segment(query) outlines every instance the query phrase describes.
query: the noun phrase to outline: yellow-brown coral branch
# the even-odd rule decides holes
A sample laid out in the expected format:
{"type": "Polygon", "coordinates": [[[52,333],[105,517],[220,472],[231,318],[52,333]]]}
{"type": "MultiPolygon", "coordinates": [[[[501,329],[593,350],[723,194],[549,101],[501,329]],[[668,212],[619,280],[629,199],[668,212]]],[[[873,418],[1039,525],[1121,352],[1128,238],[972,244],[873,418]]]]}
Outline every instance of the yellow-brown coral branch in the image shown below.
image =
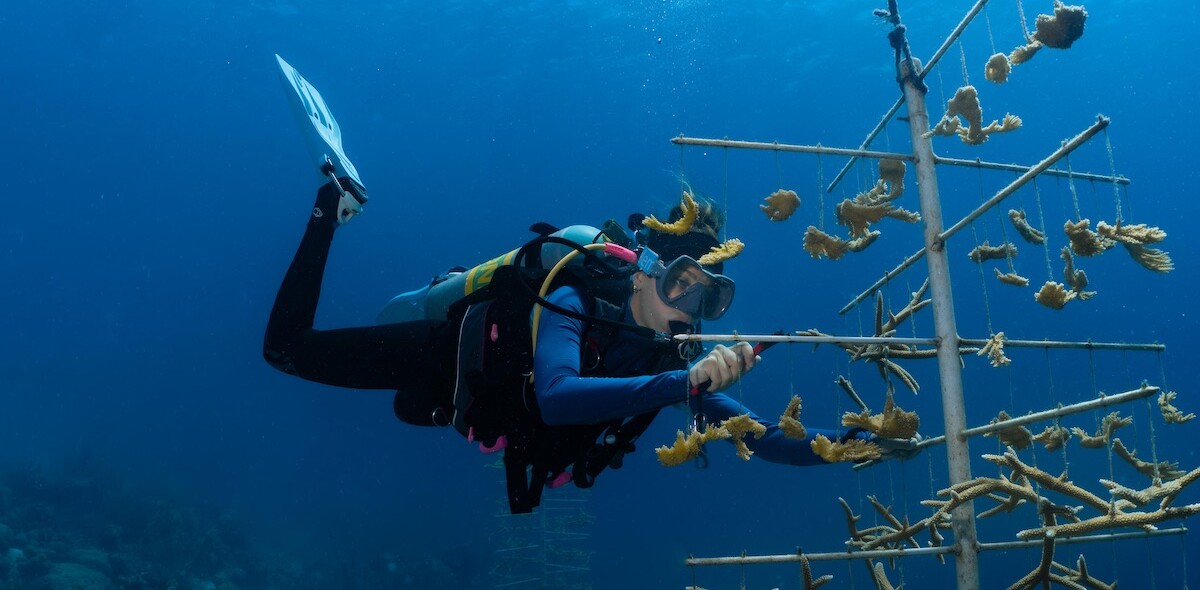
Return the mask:
{"type": "Polygon", "coordinates": [[[669,224],[660,221],[652,215],[646,217],[642,222],[644,226],[652,230],[670,234],[680,236],[690,231],[697,218],[699,208],[694,198],[690,193],[685,191],[682,196],[681,206],[683,211],[683,216],[678,220],[669,224]]]}
{"type": "Polygon", "coordinates": [[[764,212],[769,220],[774,221],[783,221],[791,217],[801,204],[801,200],[794,190],[779,189],[763,200],[767,202],[759,208],[764,212]]]}
{"type": "Polygon", "coordinates": [[[1037,245],[1043,244],[1045,240],[1045,236],[1043,232],[1032,227],[1029,223],[1023,210],[1009,209],[1008,214],[1011,222],[1023,239],[1032,244],[1037,245]]]}
{"type": "Polygon", "coordinates": [[[1184,414],[1171,403],[1177,396],[1177,392],[1161,392],[1158,401],[1159,408],[1165,422],[1179,424],[1187,422],[1195,418],[1196,414],[1192,413],[1184,414]]]}
{"type": "Polygon", "coordinates": [[[806,428],[802,424],[799,419],[801,407],[801,397],[793,395],[789,403],[780,418],[779,425],[780,430],[788,437],[799,440],[803,440],[807,438],[806,428]]]}

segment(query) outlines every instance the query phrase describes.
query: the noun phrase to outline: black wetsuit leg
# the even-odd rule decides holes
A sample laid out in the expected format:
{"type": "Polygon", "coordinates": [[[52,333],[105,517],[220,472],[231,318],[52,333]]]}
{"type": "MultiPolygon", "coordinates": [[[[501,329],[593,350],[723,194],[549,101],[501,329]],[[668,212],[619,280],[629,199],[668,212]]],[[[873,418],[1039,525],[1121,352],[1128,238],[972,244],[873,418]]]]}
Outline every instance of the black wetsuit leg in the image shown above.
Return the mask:
{"type": "MultiPolygon", "coordinates": [[[[336,225],[333,214],[311,215],[304,235],[278,292],[266,329],[263,352],[268,363],[284,372],[315,382],[349,388],[398,390],[394,409],[403,420],[418,423],[435,423],[429,414],[437,407],[450,407],[456,351],[454,326],[438,321],[418,321],[395,324],[316,331],[313,327],[324,273],[336,225]]],[[[331,182],[319,190],[315,210],[335,211],[340,193],[331,182]]]]}

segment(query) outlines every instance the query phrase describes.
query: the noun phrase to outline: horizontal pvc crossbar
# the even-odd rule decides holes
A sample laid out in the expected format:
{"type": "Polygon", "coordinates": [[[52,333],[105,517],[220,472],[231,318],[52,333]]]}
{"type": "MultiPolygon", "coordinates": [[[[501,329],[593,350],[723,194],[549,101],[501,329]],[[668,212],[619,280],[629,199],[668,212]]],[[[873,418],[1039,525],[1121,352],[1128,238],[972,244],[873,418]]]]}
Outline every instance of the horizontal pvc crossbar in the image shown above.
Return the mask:
{"type": "MultiPolygon", "coordinates": [[[[809,561],[887,559],[893,558],[953,553],[955,548],[951,545],[946,546],[867,551],[787,554],[777,555],[717,557],[705,558],[688,558],[684,563],[689,566],[741,565],[800,562],[802,556],[809,561]]],[[[1188,530],[1185,526],[1169,529],[1134,532],[1110,533],[1072,537],[1057,537],[1054,544],[1059,545],[1125,540],[1186,534],[1188,530]]],[[[1044,542],[1040,539],[1006,542],[982,543],[978,546],[979,551],[1005,550],[1040,547],[1044,542]]]]}

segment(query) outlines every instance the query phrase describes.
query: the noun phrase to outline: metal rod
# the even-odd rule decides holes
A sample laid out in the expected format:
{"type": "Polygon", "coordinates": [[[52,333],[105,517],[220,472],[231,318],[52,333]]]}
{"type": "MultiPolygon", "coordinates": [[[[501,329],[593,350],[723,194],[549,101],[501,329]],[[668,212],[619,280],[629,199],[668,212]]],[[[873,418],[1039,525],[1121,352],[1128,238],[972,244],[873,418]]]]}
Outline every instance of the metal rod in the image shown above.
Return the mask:
{"type": "Polygon", "coordinates": [[[839,315],[844,315],[860,303],[898,275],[924,257],[927,250],[923,247],[916,252],[908,257],[896,267],[886,273],[870,287],[858,295],[854,299],[838,311],[839,315]]]}
{"type": "MultiPolygon", "coordinates": [[[[1071,152],[1107,126],[1110,120],[1099,115],[1097,122],[1064,144],[1057,150],[1002,189],[954,225],[937,236],[935,241],[941,248],[945,241],[994,206],[1015,192],[1058,160],[1071,152]]],[[[840,310],[839,314],[844,315],[859,303],[871,295],[886,283],[914,264],[926,254],[926,249],[923,247],[877,281],[840,310]]]]}
{"type": "MultiPolygon", "coordinates": [[[[758,342],[830,344],[868,344],[936,345],[939,341],[935,338],[875,337],[862,337],[827,335],[816,336],[812,335],[748,334],[731,333],[729,334],[681,334],[673,336],[678,341],[727,342],[758,342]]],[[[1119,343],[1084,341],[1016,340],[1006,338],[1003,343],[1007,347],[1021,348],[1144,351],[1161,352],[1167,350],[1164,344],[1141,343],[1119,343]]],[[[960,346],[981,347],[989,343],[990,339],[979,339],[959,338],[960,346]]]]}
{"type": "MultiPolygon", "coordinates": [[[[1109,396],[1103,395],[1095,399],[1011,419],[1006,421],[968,429],[961,430],[961,436],[968,437],[1003,429],[1082,412],[1093,409],[1122,403],[1150,396],[1161,390],[1155,386],[1144,386],[1138,389],[1109,396]]],[[[944,443],[946,438],[944,435],[924,439],[915,445],[913,450],[918,451],[928,447],[944,443]]],[[[882,459],[874,459],[855,464],[852,468],[856,471],[882,463],[882,459]]]]}
{"type": "MultiPolygon", "coordinates": [[[[857,149],[836,148],[819,145],[808,145],[708,138],[689,137],[681,135],[671,139],[674,144],[685,145],[807,153],[882,159],[890,159],[912,161],[914,157],[908,154],[867,150],[864,146],[857,149]]],[[[1030,166],[983,161],[979,159],[973,160],[935,156],[935,163],[953,166],[1020,172],[1031,170],[1030,166]]],[[[1131,181],[1127,177],[1068,171],[1050,167],[1041,173],[1048,176],[1067,177],[1096,182],[1110,182],[1128,186],[1131,181]]]]}
{"type": "Polygon", "coordinates": [[[539,581],[543,578],[537,577],[539,578],[530,578],[522,580],[506,583],[496,585],[494,588],[503,588],[510,587],[539,581]]]}
{"type": "MultiPolygon", "coordinates": [[[[904,96],[902,95],[892,106],[866,138],[860,146],[859,150],[866,150],[872,142],[884,128],[904,103],[904,96]]],[[[827,193],[831,193],[841,181],[858,160],[860,156],[852,155],[850,159],[837,174],[826,190],[827,193]]]]}
{"type": "Polygon", "coordinates": [[[1023,185],[1047,169],[1061,158],[1069,154],[1082,145],[1092,137],[1108,126],[1110,120],[1102,115],[1098,115],[1096,123],[1064,144],[1056,151],[1036,165],[1031,168],[1007,186],[937,237],[943,242],[1019,189],[1023,185]]]}
{"type": "Polygon", "coordinates": [[[1094,409],[1123,403],[1144,398],[1159,393],[1160,387],[1145,385],[1137,389],[1113,395],[1101,395],[1095,399],[1022,416],[990,424],[963,430],[959,436],[965,437],[976,436],[1040,421],[1066,416],[1094,409]]]}
{"type": "MultiPolygon", "coordinates": [[[[953,552],[953,546],[932,547],[848,552],[807,553],[754,556],[700,558],[688,558],[684,565],[693,566],[746,565],[799,562],[803,558],[809,561],[860,560],[945,554],[953,552]]],[[[1189,531],[1185,526],[1176,528],[1137,532],[1109,533],[1074,537],[1056,537],[1055,545],[1074,544],[1166,536],[1182,535],[1189,531]]],[[[1039,547],[1044,543],[1041,539],[1004,542],[984,543],[979,545],[980,551],[1006,550],[1039,547]]]]}
{"type": "MultiPolygon", "coordinates": [[[[1164,536],[1184,535],[1189,531],[1185,526],[1176,528],[1136,532],[1110,533],[1073,537],[1055,537],[1055,545],[1062,545],[1094,542],[1115,541],[1164,536]]],[[[980,544],[980,549],[984,551],[1029,548],[1043,545],[1042,539],[989,543],[980,544]]]]}
{"type": "Polygon", "coordinates": [[[687,341],[762,342],[789,343],[810,343],[819,344],[824,343],[843,344],[893,344],[916,345],[935,345],[938,341],[934,338],[875,337],[859,337],[824,335],[820,336],[767,334],[761,335],[727,334],[680,334],[673,337],[678,341],[687,341]]]}
{"type": "MultiPolygon", "coordinates": [[[[1162,344],[1140,343],[1115,343],[1086,341],[1078,342],[1061,341],[1015,340],[1004,339],[1004,347],[1011,347],[1053,349],[1078,349],[1101,350],[1138,351],[1148,351],[1161,352],[1166,350],[1166,346],[1162,344]]],[[[970,339],[962,338],[959,343],[966,346],[983,346],[989,343],[989,339],[970,339]]]]}
{"type": "MultiPolygon", "coordinates": [[[[1016,172],[1024,172],[1030,170],[1029,166],[1014,164],[1007,164],[978,160],[970,160],[937,156],[935,161],[939,164],[1016,172]]],[[[1096,182],[1114,183],[1120,185],[1128,185],[1131,181],[1128,177],[1105,175],[1061,170],[1056,168],[1050,168],[1041,173],[1047,176],[1065,177],[1096,182]]]]}
{"type": "MultiPolygon", "coordinates": [[[[928,61],[928,65],[917,75],[919,79],[924,80],[928,72],[932,70],[973,19],[986,5],[988,0],[978,0],[928,61]]],[[[903,93],[863,142],[860,149],[865,150],[884,128],[906,100],[903,93]]],[[[844,166],[827,188],[827,192],[832,192],[856,162],[857,158],[853,157],[844,166]]]]}
{"type": "MultiPolygon", "coordinates": [[[[927,258],[935,331],[938,340],[937,353],[943,415],[944,433],[961,432],[966,426],[965,407],[961,374],[961,363],[948,258],[942,233],[942,213],[931,140],[923,135],[930,125],[924,95],[911,81],[911,77],[903,76],[903,88],[908,109],[911,141],[914,150],[916,175],[924,227],[923,231],[926,249],[930,254],[927,258]]],[[[951,528],[954,536],[956,577],[958,590],[977,590],[980,586],[974,509],[970,501],[951,510],[951,528]]],[[[970,481],[971,477],[969,446],[965,438],[954,437],[947,440],[947,458],[950,485],[970,481]]],[[[910,62],[918,72],[922,69],[915,59],[910,62]]]]}
{"type": "Polygon", "coordinates": [[[941,546],[890,550],[881,550],[846,552],[806,553],[754,556],[700,558],[688,558],[684,563],[689,566],[744,565],[798,562],[802,556],[809,561],[824,561],[858,559],[874,559],[907,556],[936,555],[955,552],[954,546],[941,546]]]}
{"type": "Polygon", "coordinates": [[[746,149],[750,149],[846,156],[857,156],[881,159],[896,159],[908,161],[913,161],[913,156],[906,154],[858,149],[835,148],[818,145],[814,146],[810,145],[784,144],[776,142],[766,142],[688,137],[681,135],[671,139],[673,144],[746,149]]]}

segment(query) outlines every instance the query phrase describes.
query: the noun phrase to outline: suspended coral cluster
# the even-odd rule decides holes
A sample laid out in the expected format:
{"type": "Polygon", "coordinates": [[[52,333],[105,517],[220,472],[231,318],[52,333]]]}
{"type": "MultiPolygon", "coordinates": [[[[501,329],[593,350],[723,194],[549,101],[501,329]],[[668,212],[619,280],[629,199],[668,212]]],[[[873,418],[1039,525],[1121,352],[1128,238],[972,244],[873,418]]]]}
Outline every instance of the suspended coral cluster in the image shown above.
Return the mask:
{"type": "Polygon", "coordinates": [[[677,431],[676,441],[670,446],[657,447],[655,451],[660,464],[667,467],[677,466],[699,456],[704,445],[715,440],[730,440],[735,446],[737,455],[747,461],[753,453],[746,445],[743,439],[746,434],[753,434],[755,439],[761,438],[766,433],[766,427],[747,414],[743,414],[728,419],[716,426],[708,423],[703,431],[693,429],[686,435],[681,431],[677,431]]]}
{"type": "Polygon", "coordinates": [[[814,258],[826,257],[832,260],[839,259],[849,252],[860,252],[873,243],[879,236],[881,232],[869,230],[871,225],[889,217],[913,224],[921,219],[919,214],[896,207],[893,202],[903,194],[906,165],[902,160],[881,159],[878,164],[879,179],[871,189],[858,194],[852,199],[844,199],[835,209],[838,224],[847,227],[851,237],[847,240],[827,233],[814,226],[809,226],[804,237],[804,249],[814,258]]]}
{"type": "Polygon", "coordinates": [[[799,207],[801,202],[800,198],[794,190],[779,189],[763,200],[767,202],[759,208],[766,214],[769,220],[778,222],[790,218],[799,207]]]}
{"type": "Polygon", "coordinates": [[[983,114],[977,91],[974,86],[967,85],[959,88],[948,104],[945,114],[933,129],[925,133],[923,137],[958,135],[963,142],[969,145],[979,145],[987,141],[990,134],[1008,132],[1018,129],[1021,125],[1021,118],[1011,114],[1006,114],[1001,121],[994,121],[985,127],[982,122],[983,114]],[[963,126],[962,120],[966,120],[966,127],[963,126]]]}
{"type": "Polygon", "coordinates": [[[1027,43],[1013,50],[1007,60],[1014,66],[1027,62],[1043,47],[1062,49],[1070,48],[1083,34],[1087,13],[1083,6],[1068,6],[1056,0],[1053,15],[1039,15],[1035,23],[1036,31],[1027,38],[1027,43]]]}
{"type": "Polygon", "coordinates": [[[872,415],[868,408],[857,414],[848,411],[843,415],[842,422],[843,426],[862,428],[882,438],[909,439],[916,435],[919,427],[919,416],[914,412],[906,411],[895,405],[892,393],[888,391],[883,413],[872,415]]]}

